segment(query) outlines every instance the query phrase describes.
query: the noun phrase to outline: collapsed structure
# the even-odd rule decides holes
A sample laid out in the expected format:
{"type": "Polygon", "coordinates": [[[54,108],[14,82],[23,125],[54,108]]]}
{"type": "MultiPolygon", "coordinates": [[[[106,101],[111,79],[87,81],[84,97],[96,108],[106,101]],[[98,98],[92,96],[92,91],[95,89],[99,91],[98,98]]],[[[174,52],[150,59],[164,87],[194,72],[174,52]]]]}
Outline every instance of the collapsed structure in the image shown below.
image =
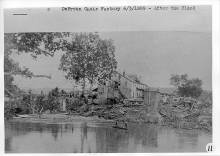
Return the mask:
{"type": "Polygon", "coordinates": [[[139,100],[143,101],[144,97],[144,90],[145,90],[150,87],[149,86],[139,81],[136,75],[126,75],[124,71],[123,74],[122,74],[116,71],[113,74],[113,76],[103,84],[99,84],[98,89],[98,95],[99,103],[104,103],[109,101],[122,99],[139,100]]]}

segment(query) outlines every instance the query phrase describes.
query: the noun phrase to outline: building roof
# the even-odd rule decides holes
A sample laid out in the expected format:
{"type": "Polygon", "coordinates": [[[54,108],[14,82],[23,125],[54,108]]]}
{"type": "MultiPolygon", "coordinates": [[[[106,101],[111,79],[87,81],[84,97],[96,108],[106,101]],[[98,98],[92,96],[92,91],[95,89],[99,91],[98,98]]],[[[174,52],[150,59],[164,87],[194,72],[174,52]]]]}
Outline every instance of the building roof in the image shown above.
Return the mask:
{"type": "Polygon", "coordinates": [[[165,94],[173,95],[175,90],[174,88],[158,88],[160,93],[165,94]]]}
{"type": "Polygon", "coordinates": [[[113,71],[118,74],[122,77],[123,77],[131,82],[142,85],[146,85],[144,86],[149,87],[148,85],[144,84],[145,83],[138,82],[134,80],[130,77],[128,76],[130,75],[122,74],[121,73],[117,71],[113,71]]]}

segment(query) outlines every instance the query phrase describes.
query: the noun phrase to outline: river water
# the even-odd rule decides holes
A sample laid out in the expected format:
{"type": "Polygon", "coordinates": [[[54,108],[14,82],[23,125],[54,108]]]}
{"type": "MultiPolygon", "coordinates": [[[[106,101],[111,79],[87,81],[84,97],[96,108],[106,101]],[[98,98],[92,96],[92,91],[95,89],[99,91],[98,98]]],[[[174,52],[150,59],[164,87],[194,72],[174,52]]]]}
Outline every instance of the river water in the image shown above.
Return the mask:
{"type": "Polygon", "coordinates": [[[195,130],[189,130],[175,129],[166,127],[162,127],[154,125],[140,124],[128,124],[128,130],[124,130],[112,128],[108,123],[96,123],[76,122],[72,124],[57,124],[35,123],[7,122],[5,124],[5,149],[6,153],[64,153],[69,152],[71,153],[84,152],[88,153],[93,152],[103,153],[114,152],[126,153],[127,152],[131,153],[136,152],[205,152],[206,144],[212,142],[212,135],[206,132],[195,130]]]}

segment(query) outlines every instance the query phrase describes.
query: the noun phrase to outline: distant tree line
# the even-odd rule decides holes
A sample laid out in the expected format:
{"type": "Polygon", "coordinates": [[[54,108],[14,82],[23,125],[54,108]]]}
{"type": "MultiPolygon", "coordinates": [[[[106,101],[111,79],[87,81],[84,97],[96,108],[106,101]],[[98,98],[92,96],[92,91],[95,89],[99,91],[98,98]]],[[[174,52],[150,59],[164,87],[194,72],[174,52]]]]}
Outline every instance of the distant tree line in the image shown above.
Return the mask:
{"type": "Polygon", "coordinates": [[[200,96],[203,91],[202,88],[202,80],[198,79],[200,78],[195,78],[189,79],[187,74],[183,74],[181,75],[171,75],[170,81],[171,85],[175,86],[177,94],[181,96],[197,98],[200,96]]]}

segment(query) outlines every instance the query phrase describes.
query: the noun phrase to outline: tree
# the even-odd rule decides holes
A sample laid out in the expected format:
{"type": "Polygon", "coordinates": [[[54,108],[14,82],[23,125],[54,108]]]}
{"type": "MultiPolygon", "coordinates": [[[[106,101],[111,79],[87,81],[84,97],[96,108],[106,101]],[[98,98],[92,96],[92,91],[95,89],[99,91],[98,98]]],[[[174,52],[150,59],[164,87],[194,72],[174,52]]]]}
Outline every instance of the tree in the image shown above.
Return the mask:
{"type": "Polygon", "coordinates": [[[56,111],[59,110],[59,104],[60,106],[59,99],[59,88],[55,87],[57,88],[51,90],[48,95],[48,97],[46,109],[50,110],[50,112],[56,111]]]}
{"type": "Polygon", "coordinates": [[[44,100],[45,96],[41,94],[42,95],[38,95],[36,98],[35,105],[35,109],[36,111],[39,115],[40,118],[42,113],[45,109],[46,107],[46,101],[44,100]]]}
{"type": "Polygon", "coordinates": [[[15,85],[13,83],[13,75],[20,75],[28,78],[37,77],[43,77],[50,78],[50,76],[42,75],[36,75],[33,73],[27,68],[21,68],[18,63],[17,63],[9,57],[13,53],[18,53],[16,54],[24,53],[28,53],[35,59],[36,59],[38,55],[53,56],[55,52],[56,51],[60,48],[59,46],[59,42],[55,41],[58,40],[62,35],[62,33],[5,33],[4,36],[4,70],[5,84],[5,88],[13,92],[12,85],[15,89],[15,85]]]}
{"type": "Polygon", "coordinates": [[[23,99],[22,100],[23,106],[25,106],[31,110],[32,114],[33,114],[37,113],[39,116],[39,118],[41,114],[45,109],[46,111],[46,104],[45,95],[41,94],[42,95],[34,95],[31,93],[31,89],[28,94],[23,95],[23,99]]]}
{"type": "Polygon", "coordinates": [[[181,96],[183,96],[197,98],[201,95],[202,91],[202,82],[201,80],[197,78],[189,79],[187,74],[182,74],[184,75],[171,75],[170,81],[171,85],[175,86],[177,89],[177,93],[181,96]]]}
{"type": "MultiPolygon", "coordinates": [[[[14,84],[13,83],[14,79],[13,75],[20,75],[26,77],[26,78],[39,77],[51,78],[50,76],[44,75],[37,75],[33,73],[27,68],[26,67],[22,68],[12,59],[11,60],[10,55],[13,53],[21,54],[19,53],[28,53],[35,59],[36,59],[38,55],[53,56],[55,51],[56,51],[61,47],[57,46],[60,44],[56,41],[61,35],[62,37],[62,33],[5,33],[4,36],[4,78],[5,84],[4,82],[5,93],[10,94],[11,97],[21,96],[20,95],[21,90],[14,84]]],[[[34,104],[35,103],[28,102],[28,107],[31,107],[33,113],[35,111],[34,104]]],[[[6,105],[5,109],[6,113],[7,107],[6,105]]],[[[27,103],[27,98],[26,101],[27,103]]]]}
{"type": "Polygon", "coordinates": [[[30,111],[31,109],[32,114],[38,113],[39,115],[43,110],[43,105],[44,105],[43,101],[44,97],[41,95],[37,96],[31,93],[33,92],[30,90],[29,89],[28,94],[23,95],[23,99],[22,100],[23,106],[27,107],[27,109],[28,107],[30,111]]]}
{"type": "Polygon", "coordinates": [[[32,94],[30,89],[28,93],[28,94],[23,95],[22,104],[24,107],[25,105],[26,109],[27,107],[30,113],[30,109],[31,111],[34,115],[35,111],[32,101],[32,94]]]}
{"type": "Polygon", "coordinates": [[[6,33],[4,36],[4,54],[5,52],[4,59],[4,73],[6,76],[9,75],[20,75],[31,78],[32,77],[45,77],[50,78],[49,76],[41,75],[36,75],[34,74],[27,68],[22,69],[19,65],[19,64],[13,61],[9,56],[13,53],[21,54],[19,53],[28,53],[35,59],[36,59],[38,55],[53,56],[55,52],[56,51],[60,49],[59,42],[57,41],[62,35],[62,33],[6,33]]]}
{"type": "Polygon", "coordinates": [[[97,82],[101,83],[111,76],[113,72],[117,66],[117,62],[115,58],[114,51],[115,53],[115,48],[111,40],[105,40],[101,39],[97,33],[69,33],[68,38],[64,38],[61,42],[63,46],[61,46],[63,51],[65,51],[61,58],[61,61],[59,69],[65,72],[65,78],[70,80],[74,80],[82,84],[82,89],[84,94],[85,86],[86,82],[89,82],[90,86],[97,82]]]}
{"type": "Polygon", "coordinates": [[[4,46],[5,52],[8,56],[9,55],[13,52],[20,53],[29,53],[32,57],[37,58],[38,55],[53,56],[56,51],[60,49],[59,39],[65,33],[61,34],[63,33],[6,33],[4,36],[4,46]]]}
{"type": "Polygon", "coordinates": [[[21,90],[17,87],[17,86],[13,84],[14,79],[13,75],[15,75],[15,71],[20,73],[24,75],[23,76],[27,77],[27,74],[33,74],[27,69],[22,70],[21,68],[20,68],[18,63],[14,62],[15,61],[9,58],[10,57],[5,56],[4,63],[4,73],[5,71],[4,80],[5,92],[7,92],[11,94],[11,95],[16,94],[21,90]]]}

